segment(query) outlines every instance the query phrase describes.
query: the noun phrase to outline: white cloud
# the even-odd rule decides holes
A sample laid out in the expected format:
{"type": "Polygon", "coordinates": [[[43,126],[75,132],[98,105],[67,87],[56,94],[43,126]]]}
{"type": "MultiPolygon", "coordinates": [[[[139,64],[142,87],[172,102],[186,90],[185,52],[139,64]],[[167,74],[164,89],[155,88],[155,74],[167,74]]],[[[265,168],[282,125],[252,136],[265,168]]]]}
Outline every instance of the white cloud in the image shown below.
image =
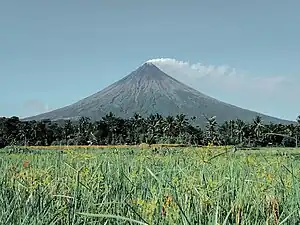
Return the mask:
{"type": "Polygon", "coordinates": [[[286,76],[254,76],[248,73],[226,65],[209,65],[201,63],[191,63],[169,58],[160,58],[147,61],[152,63],[169,75],[182,82],[204,93],[226,102],[246,108],[251,109],[276,116],[288,118],[292,116],[297,116],[297,111],[288,115],[287,111],[279,108],[281,107],[293,107],[291,101],[296,100],[300,93],[300,89],[296,85],[297,82],[286,76]]]}

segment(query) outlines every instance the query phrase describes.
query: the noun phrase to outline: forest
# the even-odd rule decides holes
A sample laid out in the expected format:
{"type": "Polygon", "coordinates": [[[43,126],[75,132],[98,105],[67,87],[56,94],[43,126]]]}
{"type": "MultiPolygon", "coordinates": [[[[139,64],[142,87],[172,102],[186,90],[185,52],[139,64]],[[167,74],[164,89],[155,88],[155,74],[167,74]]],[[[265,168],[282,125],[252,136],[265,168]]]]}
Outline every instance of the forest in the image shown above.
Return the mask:
{"type": "Polygon", "coordinates": [[[296,118],[298,123],[285,124],[265,124],[258,115],[250,124],[239,119],[227,121],[221,124],[217,123],[216,117],[205,117],[206,121],[205,127],[201,127],[194,125],[195,117],[189,118],[185,115],[170,116],[164,117],[158,114],[149,116],[144,118],[138,114],[134,114],[132,118],[127,119],[116,117],[113,113],[109,113],[99,121],[92,121],[88,118],[82,117],[76,122],[68,120],[61,122],[53,122],[49,120],[35,121],[22,121],[18,117],[0,118],[0,147],[15,145],[24,146],[74,145],[135,145],[143,143],[152,144],[162,143],[166,144],[203,145],[213,144],[214,145],[237,145],[261,147],[269,146],[286,147],[296,147],[300,133],[300,117],[296,118]]]}

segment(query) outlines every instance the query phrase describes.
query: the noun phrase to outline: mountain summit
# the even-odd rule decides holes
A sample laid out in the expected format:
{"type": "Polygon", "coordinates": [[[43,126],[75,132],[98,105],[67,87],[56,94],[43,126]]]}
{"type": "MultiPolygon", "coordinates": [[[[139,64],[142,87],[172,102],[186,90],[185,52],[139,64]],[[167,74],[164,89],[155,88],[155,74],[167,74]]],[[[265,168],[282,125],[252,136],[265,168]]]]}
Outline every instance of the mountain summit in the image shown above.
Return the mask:
{"type": "Polygon", "coordinates": [[[73,104],[50,112],[27,118],[25,120],[32,120],[49,119],[53,120],[66,119],[76,119],[82,116],[90,117],[93,120],[98,120],[108,113],[113,112],[116,116],[125,117],[130,117],[135,113],[145,116],[158,113],[164,116],[181,114],[185,114],[189,117],[195,116],[199,118],[199,124],[204,122],[203,114],[209,116],[216,116],[218,121],[222,122],[226,120],[234,119],[238,118],[247,121],[251,121],[255,116],[260,115],[265,122],[276,122],[287,123],[287,121],[264,115],[228,104],[208,96],[184,84],[171,77],[150,62],[147,62],[122,79],[105,88],[101,91],[96,93],[73,104]]]}

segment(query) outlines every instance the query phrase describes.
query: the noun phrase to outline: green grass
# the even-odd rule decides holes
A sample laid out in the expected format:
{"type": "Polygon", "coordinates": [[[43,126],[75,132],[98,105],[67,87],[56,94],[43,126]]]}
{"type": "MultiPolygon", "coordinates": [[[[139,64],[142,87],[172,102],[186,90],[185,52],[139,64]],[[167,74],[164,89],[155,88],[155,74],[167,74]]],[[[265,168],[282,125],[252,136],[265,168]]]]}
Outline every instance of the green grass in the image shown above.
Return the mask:
{"type": "Polygon", "coordinates": [[[151,149],[94,149],[73,151],[37,150],[16,154],[12,153],[8,154],[4,149],[0,154],[0,224],[29,224],[33,225],[58,224],[64,225],[71,224],[165,224],[201,224],[205,225],[230,224],[247,224],[251,225],[274,224],[300,224],[300,166],[299,162],[300,151],[293,149],[280,149],[244,150],[233,153],[223,148],[217,149],[213,148],[175,148],[154,153],[151,149]]]}

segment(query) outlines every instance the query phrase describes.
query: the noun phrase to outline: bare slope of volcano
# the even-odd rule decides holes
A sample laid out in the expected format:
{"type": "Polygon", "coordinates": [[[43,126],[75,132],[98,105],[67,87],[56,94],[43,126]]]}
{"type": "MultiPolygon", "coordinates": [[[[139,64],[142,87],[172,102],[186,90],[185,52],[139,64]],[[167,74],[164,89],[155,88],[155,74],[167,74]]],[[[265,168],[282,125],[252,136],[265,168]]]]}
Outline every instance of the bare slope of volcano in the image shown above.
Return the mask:
{"type": "Polygon", "coordinates": [[[206,95],[174,79],[163,72],[151,63],[146,63],[127,76],[99,92],[68,106],[53,111],[25,119],[32,120],[49,119],[53,120],[64,119],[75,119],[81,116],[85,116],[89,117],[93,120],[99,120],[107,113],[112,112],[116,115],[122,117],[129,117],[136,113],[146,116],[150,114],[158,113],[165,116],[170,115],[174,115],[182,113],[188,116],[193,116],[200,117],[200,123],[204,121],[203,114],[210,116],[216,116],[218,121],[221,121],[238,118],[247,121],[251,121],[255,116],[260,115],[265,122],[276,122],[287,123],[288,121],[282,120],[237,107],[217,100],[206,95]]]}

